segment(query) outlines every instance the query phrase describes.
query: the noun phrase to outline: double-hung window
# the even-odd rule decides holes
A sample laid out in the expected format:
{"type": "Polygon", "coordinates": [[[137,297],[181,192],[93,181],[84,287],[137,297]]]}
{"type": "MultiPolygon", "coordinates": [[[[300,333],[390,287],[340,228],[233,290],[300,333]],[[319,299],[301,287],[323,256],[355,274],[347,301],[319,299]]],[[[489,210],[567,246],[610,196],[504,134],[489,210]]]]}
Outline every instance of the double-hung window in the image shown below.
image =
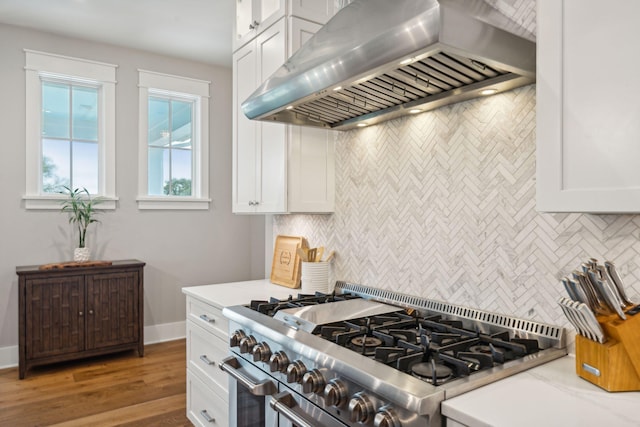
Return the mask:
{"type": "Polygon", "coordinates": [[[65,197],[61,192],[64,188],[85,188],[92,194],[106,198],[102,208],[115,208],[115,72],[116,66],[97,62],[26,50],[26,102],[27,106],[26,127],[26,185],[25,208],[59,208],[59,200],[65,197]]]}
{"type": "Polygon", "coordinates": [[[210,201],[208,196],[208,114],[209,82],[147,71],[139,70],[139,188],[138,205],[140,209],[207,209],[210,201]]]}

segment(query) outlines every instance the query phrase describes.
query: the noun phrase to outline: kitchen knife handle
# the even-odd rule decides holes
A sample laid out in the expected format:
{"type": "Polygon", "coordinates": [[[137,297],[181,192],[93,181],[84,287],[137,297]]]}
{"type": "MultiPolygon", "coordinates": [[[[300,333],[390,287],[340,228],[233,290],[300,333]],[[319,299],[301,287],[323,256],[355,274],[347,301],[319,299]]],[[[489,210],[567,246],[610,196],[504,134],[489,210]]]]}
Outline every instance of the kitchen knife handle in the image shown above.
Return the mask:
{"type": "Polygon", "coordinates": [[[624,313],[621,308],[621,304],[618,302],[617,298],[613,292],[610,288],[608,282],[599,278],[597,272],[593,270],[589,270],[588,275],[591,280],[596,286],[604,298],[605,301],[611,310],[615,312],[622,320],[626,320],[626,317],[624,313]]]}

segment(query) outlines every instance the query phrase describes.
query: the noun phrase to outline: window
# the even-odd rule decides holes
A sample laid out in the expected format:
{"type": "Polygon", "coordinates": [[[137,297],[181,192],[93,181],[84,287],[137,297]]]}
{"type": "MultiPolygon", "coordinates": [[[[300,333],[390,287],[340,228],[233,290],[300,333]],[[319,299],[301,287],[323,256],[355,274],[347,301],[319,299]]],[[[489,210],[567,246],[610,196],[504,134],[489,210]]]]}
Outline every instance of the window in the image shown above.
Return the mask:
{"type": "Polygon", "coordinates": [[[115,102],[115,65],[26,50],[26,142],[27,168],[25,204],[26,209],[58,209],[60,200],[64,197],[60,192],[64,186],[72,188],[86,188],[93,195],[99,195],[106,199],[101,208],[115,209],[115,102]]]}
{"type": "Polygon", "coordinates": [[[209,82],[139,70],[139,188],[138,205],[140,209],[208,209],[209,204],[208,191],[208,112],[209,82]]]}

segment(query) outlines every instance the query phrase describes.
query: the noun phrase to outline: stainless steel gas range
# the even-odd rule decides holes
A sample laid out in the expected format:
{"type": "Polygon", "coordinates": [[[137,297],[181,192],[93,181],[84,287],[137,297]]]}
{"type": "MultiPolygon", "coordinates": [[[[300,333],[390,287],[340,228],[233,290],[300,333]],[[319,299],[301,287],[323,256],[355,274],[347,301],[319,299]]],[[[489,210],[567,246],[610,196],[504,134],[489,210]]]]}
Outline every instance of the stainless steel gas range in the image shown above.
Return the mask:
{"type": "Polygon", "coordinates": [[[333,294],[298,295],[287,300],[253,301],[250,306],[236,306],[225,308],[222,313],[229,319],[231,356],[223,361],[220,367],[230,375],[230,414],[232,427],[267,426],[328,427],[359,426],[392,427],[441,426],[440,403],[444,400],[565,355],[565,336],[562,328],[475,309],[338,281],[333,294]]]}

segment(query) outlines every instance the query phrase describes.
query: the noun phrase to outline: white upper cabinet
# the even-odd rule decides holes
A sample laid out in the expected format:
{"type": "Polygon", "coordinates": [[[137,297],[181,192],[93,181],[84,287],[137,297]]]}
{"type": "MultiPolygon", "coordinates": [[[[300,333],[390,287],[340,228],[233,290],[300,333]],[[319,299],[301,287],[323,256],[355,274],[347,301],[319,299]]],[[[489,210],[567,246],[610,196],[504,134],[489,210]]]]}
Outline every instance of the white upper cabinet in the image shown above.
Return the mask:
{"type": "Polygon", "coordinates": [[[236,18],[234,27],[233,48],[234,51],[245,44],[285,15],[286,0],[236,0],[236,18]]]}
{"type": "MultiPolygon", "coordinates": [[[[260,31],[258,35],[236,50],[233,56],[233,147],[232,208],[234,213],[332,213],[335,205],[335,145],[333,131],[249,120],[242,111],[241,105],[259,85],[269,77],[305,42],[320,28],[322,24],[293,16],[285,16],[260,31]]],[[[320,19],[326,19],[327,8],[334,0],[313,1],[297,0],[290,2],[298,5],[292,9],[300,11],[306,4],[320,12],[320,19]],[[324,4],[324,8],[318,6],[324,4]]]]}
{"type": "Polygon", "coordinates": [[[260,34],[284,16],[291,16],[300,18],[323,25],[334,15],[334,0],[236,0],[236,18],[233,31],[233,50],[235,51],[260,34]]]}
{"type": "Polygon", "coordinates": [[[286,187],[287,153],[286,136],[286,127],[277,123],[265,123],[249,120],[241,111],[241,102],[245,99],[256,89],[260,82],[273,73],[286,59],[286,32],[285,21],[281,20],[251,42],[240,49],[233,55],[234,103],[233,126],[233,211],[237,213],[281,213],[287,211],[286,187]]]}
{"type": "Polygon", "coordinates": [[[640,66],[640,27],[637,20],[640,15],[640,2],[633,0],[613,0],[605,3],[594,0],[538,0],[537,32],[537,210],[547,212],[575,212],[608,213],[640,212],[640,87],[637,83],[637,71],[640,66]]]}

